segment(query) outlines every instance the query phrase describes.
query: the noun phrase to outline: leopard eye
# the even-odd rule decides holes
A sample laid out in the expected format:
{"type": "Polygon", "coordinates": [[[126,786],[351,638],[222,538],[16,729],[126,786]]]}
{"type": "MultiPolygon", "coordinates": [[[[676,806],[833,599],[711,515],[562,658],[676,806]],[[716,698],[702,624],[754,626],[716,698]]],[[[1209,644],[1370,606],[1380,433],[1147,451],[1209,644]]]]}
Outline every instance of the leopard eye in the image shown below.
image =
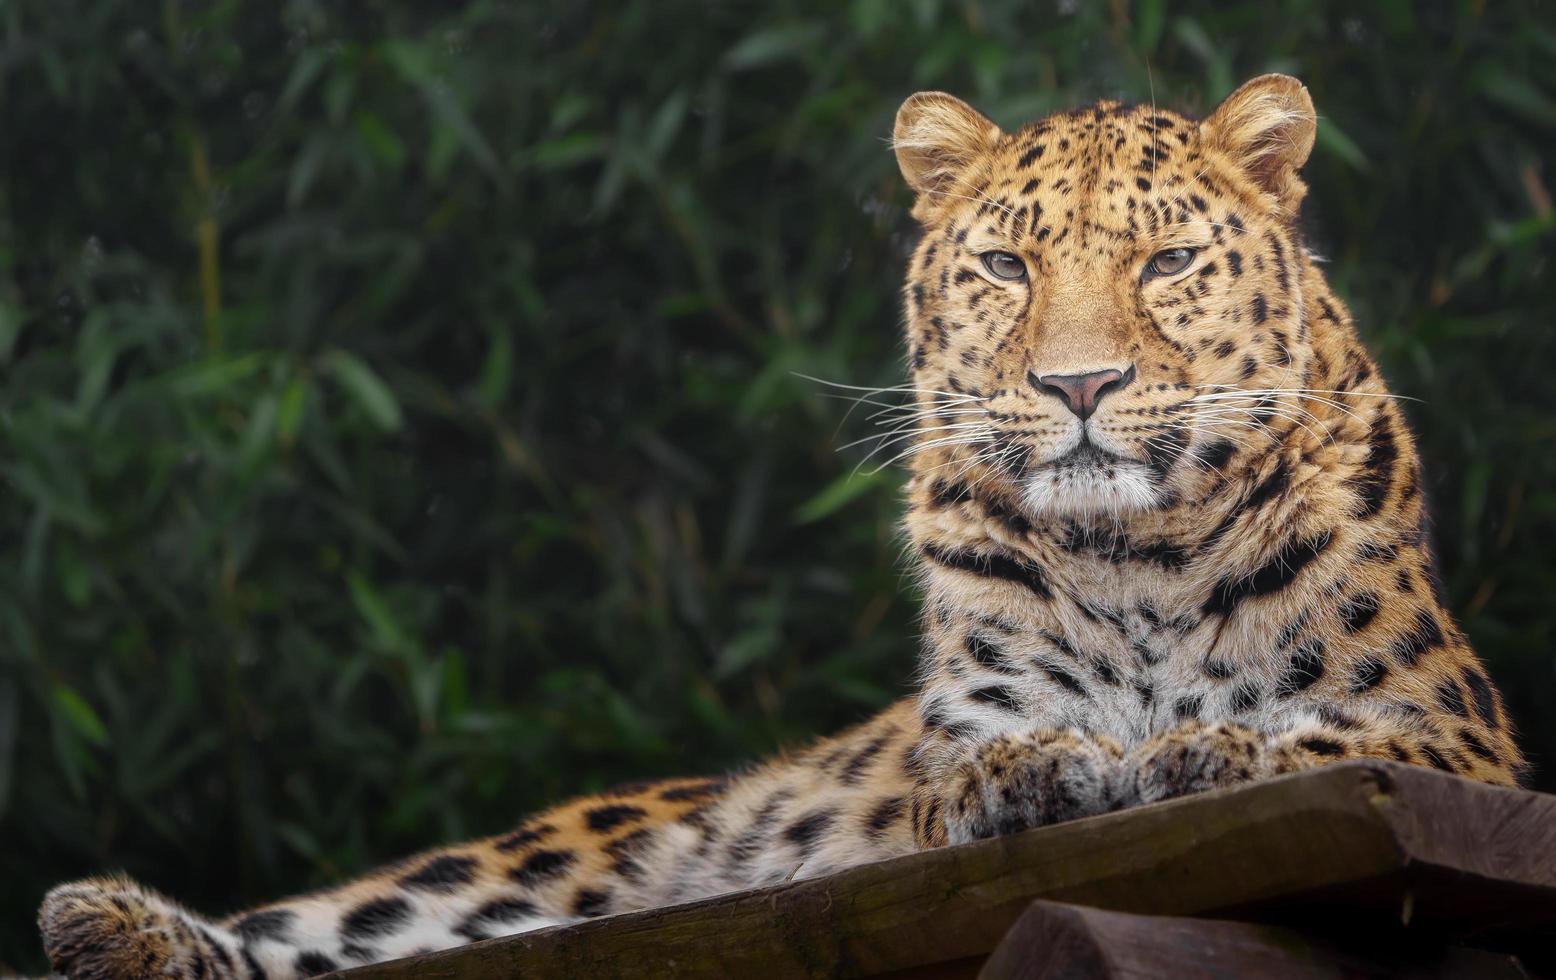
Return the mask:
{"type": "Polygon", "coordinates": [[[1156,253],[1147,263],[1144,270],[1145,278],[1160,276],[1172,276],[1182,272],[1190,265],[1197,253],[1196,249],[1185,247],[1176,247],[1156,253]]]}
{"type": "Polygon", "coordinates": [[[980,258],[990,274],[1001,280],[1015,281],[1024,280],[1027,276],[1026,267],[1020,258],[1012,253],[999,251],[992,251],[981,254],[980,258]]]}

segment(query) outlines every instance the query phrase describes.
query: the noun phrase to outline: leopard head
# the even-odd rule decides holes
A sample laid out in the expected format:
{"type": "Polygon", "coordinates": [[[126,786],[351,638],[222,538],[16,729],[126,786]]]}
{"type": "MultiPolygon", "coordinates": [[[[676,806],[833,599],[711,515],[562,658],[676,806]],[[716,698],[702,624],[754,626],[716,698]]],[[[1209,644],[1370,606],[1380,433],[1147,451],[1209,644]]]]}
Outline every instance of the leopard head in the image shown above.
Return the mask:
{"type": "Polygon", "coordinates": [[[1315,353],[1301,294],[1306,261],[1293,221],[1306,188],[1298,175],[1313,145],[1316,115],[1306,89],[1294,78],[1268,74],[1244,84],[1201,122],[1154,107],[1108,103],[1043,118],[1009,133],[952,95],[931,91],[910,96],[898,112],[893,139],[900,169],[916,196],[912,214],[925,231],[907,270],[905,305],[919,431],[914,464],[1004,488],[1033,516],[1121,515],[1158,509],[1181,500],[1188,487],[1259,441],[1257,422],[1280,416],[1315,353]]]}

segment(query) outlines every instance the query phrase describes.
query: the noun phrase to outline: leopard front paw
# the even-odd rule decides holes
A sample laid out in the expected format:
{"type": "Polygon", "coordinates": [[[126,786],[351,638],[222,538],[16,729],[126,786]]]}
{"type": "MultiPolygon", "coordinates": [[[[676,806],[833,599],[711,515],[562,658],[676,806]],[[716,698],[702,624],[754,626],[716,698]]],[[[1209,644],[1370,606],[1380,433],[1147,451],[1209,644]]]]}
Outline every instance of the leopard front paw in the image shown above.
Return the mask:
{"type": "Polygon", "coordinates": [[[1207,724],[1195,720],[1146,741],[1131,751],[1120,768],[1121,783],[1112,793],[1118,806],[1128,806],[1149,803],[1252,781],[1273,774],[1273,761],[1266,749],[1266,741],[1261,734],[1245,726],[1226,722],[1207,724]]]}
{"type": "Polygon", "coordinates": [[[54,888],[45,898],[40,909],[39,924],[44,947],[56,971],[68,977],[123,977],[167,974],[176,954],[172,923],[145,900],[144,894],[132,883],[119,879],[91,879],[54,888]]]}
{"type": "Polygon", "coordinates": [[[220,929],[182,909],[150,889],[118,876],[85,879],[53,888],[42,902],[38,922],[44,946],[56,972],[72,980],[113,980],[136,977],[205,978],[209,980],[226,980],[240,976],[235,944],[218,936],[220,929]]]}
{"type": "Polygon", "coordinates": [[[1116,742],[1063,731],[1047,730],[999,737],[980,747],[959,769],[946,799],[945,823],[948,842],[953,844],[992,837],[1103,812],[1109,807],[1109,786],[1123,753],[1116,742]]]}

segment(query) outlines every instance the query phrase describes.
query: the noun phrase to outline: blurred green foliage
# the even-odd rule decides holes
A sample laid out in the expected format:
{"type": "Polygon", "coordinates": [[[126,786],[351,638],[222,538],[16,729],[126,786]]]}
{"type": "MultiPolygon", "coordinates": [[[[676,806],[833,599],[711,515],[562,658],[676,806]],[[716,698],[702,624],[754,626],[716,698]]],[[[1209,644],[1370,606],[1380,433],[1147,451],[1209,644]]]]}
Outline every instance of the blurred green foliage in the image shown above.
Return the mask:
{"type": "Polygon", "coordinates": [[[0,5],[0,788],[0,960],[35,968],[34,904],[54,880],[118,866],[211,912],[329,881],[414,847],[505,827],[543,802],[633,776],[716,770],[857,718],[906,688],[915,656],[913,609],[895,530],[897,474],[849,476],[859,454],[835,450],[867,429],[796,372],[869,386],[895,383],[902,369],[896,288],[911,229],[885,138],[897,102],[916,88],[952,89],[1007,124],[1104,95],[1202,111],[1248,74],[1288,70],[1309,83],[1322,116],[1308,221],[1318,249],[1422,428],[1453,604],[1507,691],[1547,789],[1556,756],[1556,382],[1550,161],[1556,158],[1556,26],[1539,2],[909,2],[653,3],[7,0],[0,5]]]}

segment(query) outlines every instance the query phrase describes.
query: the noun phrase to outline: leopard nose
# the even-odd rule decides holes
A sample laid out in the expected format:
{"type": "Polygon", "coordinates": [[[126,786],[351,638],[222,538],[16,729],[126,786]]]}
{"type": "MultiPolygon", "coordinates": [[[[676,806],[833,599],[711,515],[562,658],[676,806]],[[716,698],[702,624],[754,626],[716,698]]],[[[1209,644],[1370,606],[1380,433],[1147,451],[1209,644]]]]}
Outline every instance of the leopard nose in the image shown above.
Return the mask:
{"type": "Polygon", "coordinates": [[[1026,378],[1035,390],[1061,398],[1069,409],[1083,421],[1093,414],[1099,401],[1107,394],[1125,388],[1135,378],[1135,369],[1133,365],[1122,371],[1113,369],[1070,375],[1039,375],[1029,371],[1026,378]]]}

